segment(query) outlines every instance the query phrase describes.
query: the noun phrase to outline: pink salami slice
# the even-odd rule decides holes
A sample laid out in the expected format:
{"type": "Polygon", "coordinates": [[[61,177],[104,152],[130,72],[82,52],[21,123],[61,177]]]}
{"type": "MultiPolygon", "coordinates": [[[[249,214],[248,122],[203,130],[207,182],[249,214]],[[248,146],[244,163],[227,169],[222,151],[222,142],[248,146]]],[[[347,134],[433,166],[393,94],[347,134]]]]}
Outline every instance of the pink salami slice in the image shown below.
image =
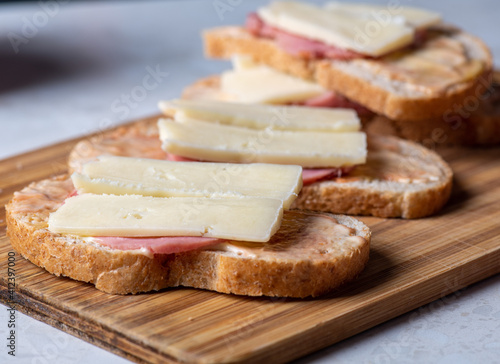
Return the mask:
{"type": "Polygon", "coordinates": [[[354,167],[353,165],[352,167],[330,168],[307,169],[303,169],[302,175],[303,179],[303,185],[307,185],[322,180],[338,178],[350,172],[354,167]]]}
{"type": "MultiPolygon", "coordinates": [[[[257,37],[269,38],[275,40],[277,45],[286,52],[292,55],[307,59],[321,59],[325,58],[339,60],[349,60],[363,58],[377,58],[371,56],[347,49],[328,44],[323,42],[303,37],[266,24],[256,13],[252,13],[247,16],[245,26],[246,30],[257,37]]],[[[414,42],[409,47],[417,47],[427,40],[427,29],[415,31],[414,42]]]]}
{"type": "Polygon", "coordinates": [[[322,42],[295,35],[266,24],[255,12],[248,15],[245,26],[248,31],[255,36],[274,39],[279,47],[286,51],[289,54],[309,59],[324,58],[342,60],[348,60],[367,57],[366,55],[350,50],[326,44],[322,42]]]}
{"type": "Polygon", "coordinates": [[[215,238],[197,237],[186,237],[170,236],[168,237],[145,237],[141,238],[129,237],[96,237],[94,238],[97,243],[107,246],[113,249],[122,250],[135,250],[144,248],[156,254],[168,254],[177,253],[199,249],[218,244],[225,240],[215,238]]]}
{"type": "Polygon", "coordinates": [[[169,153],[167,155],[167,160],[170,161],[182,161],[180,162],[187,161],[196,161],[196,160],[185,157],[184,157],[177,155],[169,153]]]}
{"type": "Polygon", "coordinates": [[[373,113],[363,106],[349,99],[344,96],[333,91],[328,91],[320,95],[306,100],[302,104],[306,106],[315,107],[340,108],[347,108],[355,110],[359,116],[369,115],[373,113]]]}

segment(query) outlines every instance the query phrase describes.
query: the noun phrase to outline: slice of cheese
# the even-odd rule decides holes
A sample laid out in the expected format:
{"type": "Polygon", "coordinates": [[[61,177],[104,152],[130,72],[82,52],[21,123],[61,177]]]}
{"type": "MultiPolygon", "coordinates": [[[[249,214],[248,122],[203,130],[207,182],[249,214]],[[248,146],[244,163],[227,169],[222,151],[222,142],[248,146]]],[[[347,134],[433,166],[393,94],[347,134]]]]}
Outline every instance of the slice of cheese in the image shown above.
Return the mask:
{"type": "Polygon", "coordinates": [[[234,54],[231,58],[231,65],[232,63],[233,70],[238,71],[250,69],[254,68],[259,66],[261,64],[259,64],[253,60],[253,58],[247,55],[239,54],[234,54]]]}
{"type": "Polygon", "coordinates": [[[347,132],[360,130],[360,121],[355,111],[351,109],[335,108],[324,108],[300,106],[275,106],[258,104],[254,105],[203,100],[173,100],[160,102],[159,107],[166,115],[173,116],[177,122],[188,123],[193,119],[215,122],[228,125],[245,127],[255,129],[268,129],[296,131],[316,131],[347,132]]]}
{"type": "Polygon", "coordinates": [[[255,62],[251,57],[244,55],[234,55],[230,58],[234,69],[222,73],[220,77],[220,90],[226,95],[230,95],[232,102],[251,103],[280,104],[283,105],[288,103],[303,102],[314,97],[324,94],[327,90],[318,84],[304,80],[300,78],[292,76],[255,62]],[[267,87],[261,87],[264,83],[267,87]]]}
{"type": "Polygon", "coordinates": [[[258,14],[267,24],[291,33],[311,39],[320,41],[330,45],[355,51],[372,56],[380,56],[408,45],[412,43],[414,38],[414,29],[406,24],[397,21],[379,22],[375,20],[367,20],[362,17],[350,16],[346,14],[328,10],[311,4],[305,3],[282,1],[276,1],[265,7],[258,9],[258,14]]]}
{"type": "Polygon", "coordinates": [[[302,186],[302,167],[290,165],[252,164],[208,163],[196,162],[175,162],[158,160],[110,156],[101,156],[98,161],[84,164],[82,173],[73,173],[72,178],[73,182],[79,193],[112,194],[116,195],[133,194],[160,197],[207,197],[216,198],[246,196],[274,198],[282,201],[284,208],[288,209],[297,196],[302,186]]]}
{"type": "Polygon", "coordinates": [[[268,129],[256,130],[247,128],[209,123],[192,119],[184,123],[175,122],[170,119],[160,119],[158,123],[162,147],[166,152],[190,158],[219,162],[257,162],[283,164],[296,164],[306,167],[336,167],[347,166],[365,163],[367,151],[366,146],[366,135],[361,132],[348,132],[342,133],[306,131],[285,131],[268,129]]]}
{"type": "Polygon", "coordinates": [[[239,102],[248,103],[259,103],[280,104],[290,102],[300,102],[320,95],[326,92],[324,88],[316,83],[307,81],[282,73],[276,71],[266,66],[256,66],[256,67],[237,70],[230,70],[222,73],[220,79],[221,90],[225,93],[235,96],[239,102]]]}
{"type": "Polygon", "coordinates": [[[280,200],[250,197],[232,198],[197,198],[187,197],[159,198],[134,195],[119,196],[109,195],[83,194],[66,200],[64,204],[49,216],[49,228],[50,232],[88,236],[116,236],[137,237],[166,236],[199,236],[246,241],[265,242],[277,231],[281,223],[283,208],[280,200]]]}
{"type": "Polygon", "coordinates": [[[398,3],[383,5],[363,4],[339,2],[329,2],[324,5],[325,9],[347,16],[363,18],[367,21],[376,21],[382,26],[389,22],[397,22],[405,24],[416,29],[425,28],[440,22],[442,17],[439,13],[413,7],[405,7],[398,3]]]}

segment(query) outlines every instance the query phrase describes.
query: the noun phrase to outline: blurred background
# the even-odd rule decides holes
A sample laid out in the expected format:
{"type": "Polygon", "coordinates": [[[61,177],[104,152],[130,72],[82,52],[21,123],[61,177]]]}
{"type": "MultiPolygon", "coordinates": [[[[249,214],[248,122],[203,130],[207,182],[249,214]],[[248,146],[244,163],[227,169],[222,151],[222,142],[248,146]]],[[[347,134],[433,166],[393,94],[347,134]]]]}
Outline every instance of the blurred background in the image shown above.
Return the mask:
{"type": "MultiPolygon", "coordinates": [[[[3,131],[0,138],[15,138],[18,142],[7,150],[0,147],[1,158],[74,136],[85,134],[139,117],[157,113],[156,103],[161,99],[178,97],[183,87],[202,77],[219,72],[229,65],[223,61],[204,60],[200,34],[203,29],[226,24],[242,24],[247,13],[268,2],[259,0],[86,1],[43,0],[39,1],[5,1],[0,3],[0,121],[3,131]],[[154,82],[143,86],[144,78],[153,73],[154,82]],[[52,130],[47,130],[44,120],[50,120],[52,130]],[[21,129],[15,127],[19,123],[25,126],[21,129]],[[25,138],[26,133],[31,133],[32,138],[25,138]]],[[[500,45],[496,33],[500,2],[492,0],[473,1],[465,0],[434,1],[430,0],[401,0],[402,5],[420,6],[441,12],[446,20],[486,39],[495,55],[500,55],[500,45]],[[472,16],[479,8],[484,9],[480,17],[472,16]]],[[[364,0],[384,5],[384,1],[364,0]]]]}

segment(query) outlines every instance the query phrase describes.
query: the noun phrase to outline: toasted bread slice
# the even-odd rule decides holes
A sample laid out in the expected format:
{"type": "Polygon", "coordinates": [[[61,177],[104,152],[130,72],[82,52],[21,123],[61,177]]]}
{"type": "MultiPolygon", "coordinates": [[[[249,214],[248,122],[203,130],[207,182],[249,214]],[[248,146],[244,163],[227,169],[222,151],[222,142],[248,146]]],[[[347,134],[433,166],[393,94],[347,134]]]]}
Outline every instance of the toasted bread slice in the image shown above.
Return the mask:
{"type": "Polygon", "coordinates": [[[286,211],[280,230],[265,244],[233,242],[216,245],[207,249],[190,251],[181,253],[146,255],[139,250],[116,250],[79,237],[51,233],[47,228],[49,214],[57,209],[74,189],[71,179],[66,176],[59,176],[34,183],[16,193],[6,207],[7,231],[14,249],[27,259],[51,273],[94,284],[99,289],[107,293],[122,294],[145,292],[169,287],[186,286],[242,295],[304,297],[321,295],[356,277],[368,261],[371,232],[362,222],[350,217],[299,211],[286,211]],[[224,248],[227,244],[232,245],[233,249],[224,248]]]}
{"type": "Polygon", "coordinates": [[[304,186],[301,192],[292,207],[320,211],[338,212],[354,215],[370,215],[380,217],[390,217],[419,218],[431,215],[439,211],[449,198],[452,187],[452,172],[450,167],[434,152],[415,143],[392,137],[378,136],[374,135],[368,138],[368,154],[367,163],[359,166],[347,176],[319,182],[304,186]]]}
{"type": "MultiPolygon", "coordinates": [[[[452,186],[452,172],[449,166],[434,152],[415,143],[392,137],[372,136],[368,140],[368,154],[367,163],[358,167],[347,176],[319,182],[304,186],[292,208],[358,215],[369,215],[383,217],[419,218],[430,215],[438,211],[448,200],[452,186]]],[[[149,120],[122,127],[77,144],[71,153],[68,161],[71,170],[80,171],[83,164],[94,159],[103,154],[166,159],[166,154],[162,151],[156,128],[155,120],[149,120]]]]}
{"type": "Polygon", "coordinates": [[[362,119],[364,128],[367,132],[386,135],[392,135],[419,142],[431,148],[447,145],[464,145],[468,146],[491,145],[500,144],[500,72],[495,71],[493,82],[486,93],[477,95],[466,99],[464,108],[448,113],[437,119],[425,120],[417,122],[408,122],[389,119],[383,116],[376,116],[372,118],[362,119]]]}
{"type": "Polygon", "coordinates": [[[309,60],[290,55],[277,46],[273,40],[253,36],[241,27],[222,27],[204,31],[205,54],[209,57],[226,59],[236,54],[248,55],[256,62],[268,65],[280,71],[302,78],[315,81],[328,89],[336,91],[376,113],[392,119],[410,121],[432,119],[438,118],[456,105],[461,105],[466,97],[483,93],[491,82],[492,58],[488,48],[478,39],[466,33],[451,27],[441,25],[434,28],[429,34],[429,39],[416,49],[409,49],[376,59],[332,60],[309,60]],[[465,59],[466,66],[457,73],[448,63],[455,58],[455,50],[465,59]],[[420,72],[432,66],[437,68],[430,71],[420,72]],[[415,57],[417,51],[424,56],[415,57]],[[443,53],[443,46],[450,50],[443,53]],[[424,61],[424,66],[419,66],[424,61]]]}

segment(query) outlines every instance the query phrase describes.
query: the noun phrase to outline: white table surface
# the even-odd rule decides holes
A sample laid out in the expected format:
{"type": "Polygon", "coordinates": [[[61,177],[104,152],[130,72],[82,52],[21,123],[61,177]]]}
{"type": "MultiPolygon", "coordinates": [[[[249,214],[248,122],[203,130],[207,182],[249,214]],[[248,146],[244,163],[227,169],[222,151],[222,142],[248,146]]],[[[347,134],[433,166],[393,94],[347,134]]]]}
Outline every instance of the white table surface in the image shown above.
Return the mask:
{"type": "MultiPolygon", "coordinates": [[[[183,87],[201,77],[220,72],[229,66],[226,62],[203,60],[200,34],[201,29],[224,24],[240,24],[248,12],[266,2],[243,0],[128,2],[86,2],[71,3],[54,1],[0,4],[0,159],[122,123],[134,118],[157,113],[157,100],[177,97],[183,87]],[[226,12],[218,13],[213,6],[219,1],[230,5],[226,12]]],[[[300,360],[299,363],[467,363],[500,363],[500,277],[496,276],[464,289],[300,360]]],[[[7,311],[3,307],[0,311],[0,362],[31,363],[127,363],[123,359],[17,312],[16,358],[7,355],[7,311]]],[[[402,0],[400,4],[419,5],[440,11],[446,19],[481,37],[491,48],[496,58],[500,60],[500,1],[402,0]]]]}

